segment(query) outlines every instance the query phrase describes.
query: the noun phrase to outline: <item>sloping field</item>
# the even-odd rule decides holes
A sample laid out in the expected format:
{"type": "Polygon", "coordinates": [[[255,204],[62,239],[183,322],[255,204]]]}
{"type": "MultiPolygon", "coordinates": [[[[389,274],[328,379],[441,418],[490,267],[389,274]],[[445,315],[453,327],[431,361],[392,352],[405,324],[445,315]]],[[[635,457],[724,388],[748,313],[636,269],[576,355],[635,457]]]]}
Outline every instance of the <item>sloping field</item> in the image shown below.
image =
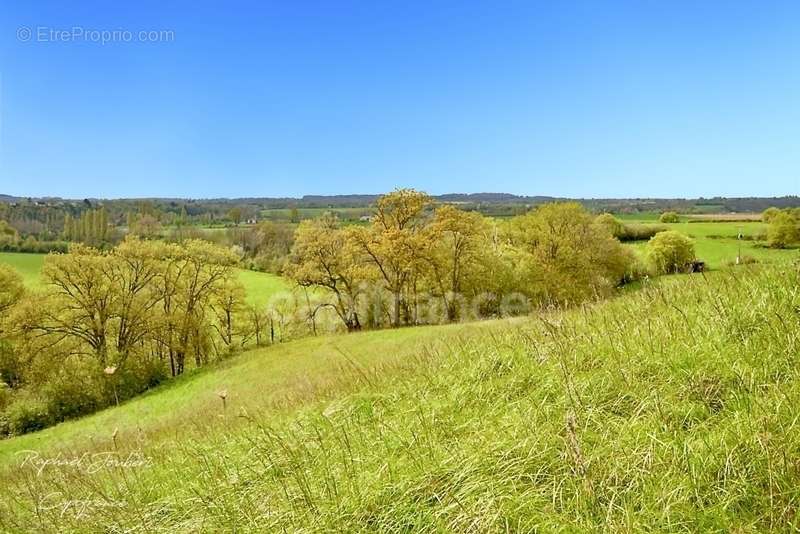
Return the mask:
{"type": "Polygon", "coordinates": [[[524,320],[372,332],[304,340],[255,351],[94,416],[0,443],[0,528],[12,531],[406,532],[613,531],[748,532],[797,529],[800,524],[800,427],[796,408],[800,399],[800,275],[795,265],[673,278],[601,304],[524,320]]]}

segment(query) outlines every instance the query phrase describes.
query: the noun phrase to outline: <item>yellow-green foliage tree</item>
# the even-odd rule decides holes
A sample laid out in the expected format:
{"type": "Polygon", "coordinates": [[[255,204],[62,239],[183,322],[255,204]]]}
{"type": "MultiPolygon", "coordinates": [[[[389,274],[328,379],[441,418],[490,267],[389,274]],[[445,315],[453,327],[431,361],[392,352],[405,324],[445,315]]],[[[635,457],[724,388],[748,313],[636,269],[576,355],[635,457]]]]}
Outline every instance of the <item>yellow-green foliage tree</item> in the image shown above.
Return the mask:
{"type": "Polygon", "coordinates": [[[685,272],[689,263],[696,260],[694,242],[688,237],[676,231],[665,231],[657,234],[648,242],[646,255],[652,270],[657,274],[671,274],[685,272]]]}
{"type": "Polygon", "coordinates": [[[232,285],[235,273],[234,266],[238,259],[233,252],[208,242],[200,240],[188,240],[181,244],[170,244],[165,247],[162,273],[156,280],[156,286],[161,296],[160,342],[169,355],[170,369],[173,376],[182,374],[185,369],[187,355],[193,355],[196,367],[203,365],[208,349],[208,334],[209,326],[206,321],[211,299],[219,292],[232,285]]]}
{"type": "MultiPolygon", "coordinates": [[[[88,396],[93,384],[113,384],[115,398],[117,382],[125,383],[127,397],[160,380],[168,368],[173,376],[185,372],[187,356],[193,356],[196,367],[206,363],[212,354],[218,355],[217,340],[227,349],[233,346],[235,336],[242,336],[235,322],[245,320],[244,291],[234,274],[235,256],[230,251],[207,242],[191,240],[179,245],[130,237],[114,249],[104,251],[81,244],[74,245],[68,254],[51,254],[45,260],[42,270],[45,290],[17,298],[18,290],[0,293],[14,295],[11,312],[3,311],[16,354],[27,359],[20,373],[23,382],[37,385],[50,393],[56,420],[75,413],[65,408],[79,396],[88,396]],[[85,391],[80,391],[81,380],[85,382],[85,391]]],[[[82,400],[87,411],[108,401],[108,396],[103,400],[101,396],[82,400]]],[[[14,280],[0,273],[0,278],[14,280]]],[[[13,282],[2,286],[16,287],[13,282]]]]}
{"type": "Polygon", "coordinates": [[[441,298],[446,311],[447,319],[451,321],[458,317],[458,298],[463,297],[472,297],[481,290],[481,275],[486,273],[482,267],[489,252],[491,230],[485,219],[478,212],[467,212],[448,205],[437,207],[431,223],[426,226],[424,238],[428,245],[422,249],[425,251],[430,285],[437,296],[441,298]]]}
{"type": "Polygon", "coordinates": [[[16,229],[10,225],[4,220],[0,220],[0,248],[7,246],[13,245],[19,242],[19,235],[16,229]]]}
{"type": "Polygon", "coordinates": [[[365,256],[367,262],[377,270],[386,290],[391,294],[392,300],[390,315],[392,326],[400,326],[402,322],[411,323],[415,321],[415,298],[424,266],[426,251],[430,243],[423,231],[425,210],[431,203],[431,198],[425,193],[409,189],[400,189],[382,197],[377,201],[375,214],[369,227],[356,227],[351,234],[352,240],[365,256]]]}
{"type": "Polygon", "coordinates": [[[662,223],[678,223],[680,219],[679,215],[676,212],[670,211],[661,214],[659,221],[662,223]]]}
{"type": "Polygon", "coordinates": [[[595,224],[590,214],[579,203],[549,203],[511,221],[510,238],[518,251],[517,268],[523,284],[522,290],[537,301],[564,304],[576,303],[598,295],[605,295],[624,281],[634,262],[633,255],[604,229],[595,224]]]}
{"type": "MultiPolygon", "coordinates": [[[[25,292],[22,279],[18,272],[12,268],[4,264],[0,264],[0,318],[5,317],[8,311],[15,304],[21,299],[25,292]]],[[[3,332],[0,329],[0,334],[3,332]]]]}
{"type": "Polygon", "coordinates": [[[781,213],[781,209],[774,207],[769,207],[762,212],[761,218],[763,222],[768,224],[772,222],[775,216],[781,213]]]}
{"type": "Polygon", "coordinates": [[[80,242],[95,246],[105,243],[108,239],[109,226],[107,210],[102,207],[98,209],[90,209],[81,213],[79,218],[74,218],[69,214],[65,215],[63,235],[64,239],[69,241],[80,242]]]}
{"type": "Polygon", "coordinates": [[[800,242],[800,217],[796,216],[794,212],[790,210],[780,210],[769,217],[770,221],[767,232],[767,240],[770,247],[777,248],[783,248],[800,242]]]}
{"type": "Polygon", "coordinates": [[[229,210],[227,214],[228,218],[236,225],[237,225],[241,222],[243,213],[241,207],[234,207],[229,210]]]}
{"type": "Polygon", "coordinates": [[[284,272],[301,286],[321,288],[330,293],[331,299],[322,301],[321,306],[328,306],[333,309],[348,331],[359,330],[362,326],[358,311],[360,295],[364,289],[364,283],[374,277],[357,242],[352,235],[354,229],[342,229],[335,215],[329,213],[316,220],[303,220],[298,227],[289,261],[284,272]]]}

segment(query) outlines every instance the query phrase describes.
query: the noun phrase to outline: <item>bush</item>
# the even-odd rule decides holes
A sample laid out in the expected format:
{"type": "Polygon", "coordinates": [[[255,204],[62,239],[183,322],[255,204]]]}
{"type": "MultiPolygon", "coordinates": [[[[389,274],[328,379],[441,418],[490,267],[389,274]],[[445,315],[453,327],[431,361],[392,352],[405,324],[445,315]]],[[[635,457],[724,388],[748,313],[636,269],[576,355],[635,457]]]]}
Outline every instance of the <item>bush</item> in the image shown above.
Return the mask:
{"type": "Polygon", "coordinates": [[[67,419],[91,413],[104,406],[98,394],[96,382],[89,377],[74,374],[68,378],[64,377],[58,380],[46,384],[40,391],[44,398],[47,411],[50,415],[53,423],[61,422],[67,419]]]}
{"type": "Polygon", "coordinates": [[[773,248],[784,248],[800,241],[800,227],[796,218],[788,211],[781,211],[773,216],[767,232],[767,241],[769,246],[773,248]]]}
{"type": "Polygon", "coordinates": [[[647,259],[655,274],[665,274],[683,272],[689,263],[695,260],[695,251],[693,241],[685,235],[675,231],[666,231],[658,234],[649,241],[647,249],[647,259]]]}
{"type": "Polygon", "coordinates": [[[623,223],[613,215],[610,213],[604,213],[597,216],[594,220],[595,224],[606,230],[611,235],[616,238],[619,238],[623,231],[624,227],[623,223]]]}
{"type": "MultiPolygon", "coordinates": [[[[164,363],[156,359],[149,359],[129,358],[125,365],[124,371],[115,376],[118,399],[121,400],[131,398],[147,390],[155,387],[169,379],[169,374],[167,368],[164,363]]],[[[112,391],[109,401],[113,403],[114,400],[112,391]]]]}
{"type": "Polygon", "coordinates": [[[660,232],[666,231],[667,227],[660,225],[628,224],[624,224],[620,234],[616,237],[623,242],[648,240],[660,232]]]}
{"type": "Polygon", "coordinates": [[[772,222],[776,215],[780,214],[781,210],[775,207],[770,207],[763,211],[762,216],[762,221],[768,224],[772,222]]]}
{"type": "Polygon", "coordinates": [[[4,414],[6,421],[8,433],[14,435],[18,435],[43,429],[52,424],[53,420],[48,411],[46,403],[40,398],[31,396],[25,392],[20,392],[4,414]]]}
{"type": "Polygon", "coordinates": [[[658,220],[662,223],[678,223],[680,220],[679,215],[675,212],[670,211],[662,214],[658,220]]]}

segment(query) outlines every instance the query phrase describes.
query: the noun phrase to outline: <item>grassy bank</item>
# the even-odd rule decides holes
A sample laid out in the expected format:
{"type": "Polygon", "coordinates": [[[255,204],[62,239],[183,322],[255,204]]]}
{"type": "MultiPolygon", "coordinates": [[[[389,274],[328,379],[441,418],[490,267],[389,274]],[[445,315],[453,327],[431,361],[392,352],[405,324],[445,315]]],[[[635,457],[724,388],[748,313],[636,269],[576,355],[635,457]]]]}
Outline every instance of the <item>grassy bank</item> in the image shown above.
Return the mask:
{"type": "Polygon", "coordinates": [[[694,276],[642,288],[613,301],[536,319],[398,330],[304,340],[257,351],[101,414],[1,443],[0,526],[8,530],[81,531],[91,530],[254,531],[482,531],[743,531],[791,530],[798,527],[800,433],[794,408],[799,400],[798,361],[800,354],[800,277],[794,266],[761,270],[739,269],[706,277],[694,276]],[[60,447],[66,457],[108,451],[145,458],[147,466],[103,466],[95,472],[76,466],[20,466],[20,449],[35,449],[45,458],[60,447]],[[217,392],[227,390],[225,408],[217,392]]]}

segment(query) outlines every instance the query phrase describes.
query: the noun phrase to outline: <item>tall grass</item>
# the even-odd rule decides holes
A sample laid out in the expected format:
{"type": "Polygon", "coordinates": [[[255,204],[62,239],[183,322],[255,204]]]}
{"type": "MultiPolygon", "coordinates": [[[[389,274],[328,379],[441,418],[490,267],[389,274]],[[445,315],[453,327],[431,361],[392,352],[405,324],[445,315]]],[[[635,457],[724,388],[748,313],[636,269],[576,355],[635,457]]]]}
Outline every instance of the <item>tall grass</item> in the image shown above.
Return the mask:
{"type": "Polygon", "coordinates": [[[796,407],[800,399],[800,274],[796,266],[751,268],[649,285],[618,299],[567,312],[552,312],[517,325],[503,325],[416,352],[412,357],[367,367],[347,357],[336,382],[323,389],[308,391],[287,409],[226,401],[188,429],[130,430],[72,453],[111,451],[123,459],[133,452],[147,459],[149,467],[110,466],[91,473],[72,467],[48,467],[39,474],[31,464],[6,469],[0,481],[0,527],[10,531],[337,532],[681,531],[751,532],[800,528],[800,430],[796,407]]]}

